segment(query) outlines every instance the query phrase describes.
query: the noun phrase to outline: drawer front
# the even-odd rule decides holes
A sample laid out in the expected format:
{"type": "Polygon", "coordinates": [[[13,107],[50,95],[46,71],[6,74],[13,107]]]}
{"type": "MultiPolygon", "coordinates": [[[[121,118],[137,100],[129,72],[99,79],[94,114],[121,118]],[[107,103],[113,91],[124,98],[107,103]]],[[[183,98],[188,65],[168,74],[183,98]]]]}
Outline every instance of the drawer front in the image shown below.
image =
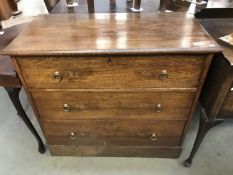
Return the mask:
{"type": "Polygon", "coordinates": [[[131,146],[85,146],[65,145],[49,145],[49,149],[51,153],[52,156],[101,156],[106,157],[104,156],[110,157],[108,156],[117,157],[147,157],[174,158],[178,158],[181,152],[182,148],[180,147],[156,147],[150,146],[152,147],[131,146]]]}
{"type": "Polygon", "coordinates": [[[48,144],[57,145],[67,145],[90,146],[154,146],[179,146],[181,138],[185,123],[185,121],[171,121],[163,120],[159,121],[149,120],[129,120],[125,121],[111,120],[78,120],[80,121],[47,122],[43,122],[43,126],[48,144]]]}
{"type": "Polygon", "coordinates": [[[190,88],[197,87],[201,73],[202,73],[203,67],[204,56],[184,56],[164,56],[132,57],[104,57],[92,58],[88,57],[82,58],[38,58],[31,59],[27,58],[19,58],[18,61],[20,68],[22,72],[28,88],[31,89],[88,89],[115,88],[190,88]]]}
{"type": "Polygon", "coordinates": [[[220,111],[218,115],[218,117],[223,118],[233,118],[233,91],[229,91],[226,97],[225,98],[224,102],[220,111]]]}
{"type": "Polygon", "coordinates": [[[42,120],[64,120],[87,119],[182,119],[186,120],[188,115],[194,98],[195,92],[190,92],[152,91],[135,92],[109,91],[93,91],[57,92],[33,91],[32,95],[42,120]]]}

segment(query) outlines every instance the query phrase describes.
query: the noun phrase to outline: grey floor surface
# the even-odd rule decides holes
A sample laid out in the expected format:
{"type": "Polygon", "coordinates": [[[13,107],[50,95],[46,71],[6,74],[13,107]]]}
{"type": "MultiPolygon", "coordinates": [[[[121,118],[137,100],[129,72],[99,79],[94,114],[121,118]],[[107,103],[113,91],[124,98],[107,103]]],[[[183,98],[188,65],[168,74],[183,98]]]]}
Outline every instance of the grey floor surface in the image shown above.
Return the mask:
{"type": "MultiPolygon", "coordinates": [[[[127,175],[131,174],[138,175],[149,174],[173,175],[175,174],[184,175],[188,174],[193,175],[218,175],[222,174],[227,175],[232,175],[233,173],[233,122],[226,122],[213,129],[208,135],[200,148],[191,168],[184,168],[182,164],[183,161],[188,155],[192,146],[198,125],[197,114],[195,116],[184,142],[184,149],[179,159],[144,158],[114,158],[78,157],[51,157],[48,151],[43,156],[37,152],[37,144],[34,138],[21,120],[16,114],[16,112],[7,95],[4,89],[0,87],[0,170],[0,175],[72,175],[76,174],[89,175],[127,175]]],[[[23,105],[28,115],[41,135],[43,135],[35,118],[24,91],[22,91],[20,96],[23,105]]]]}

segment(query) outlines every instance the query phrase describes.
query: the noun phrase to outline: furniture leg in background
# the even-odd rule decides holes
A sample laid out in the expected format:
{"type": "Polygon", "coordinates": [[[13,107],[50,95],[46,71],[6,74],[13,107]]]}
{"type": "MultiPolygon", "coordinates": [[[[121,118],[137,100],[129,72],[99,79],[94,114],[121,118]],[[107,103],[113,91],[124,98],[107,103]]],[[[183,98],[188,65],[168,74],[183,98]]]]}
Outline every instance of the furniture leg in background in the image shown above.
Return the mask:
{"type": "Polygon", "coordinates": [[[141,8],[141,0],[133,0],[133,7],[129,9],[133,12],[142,12],[143,10],[143,8],[141,8]]]}
{"type": "MultiPolygon", "coordinates": [[[[203,109],[201,117],[202,117],[200,124],[199,130],[191,153],[189,157],[184,164],[187,167],[191,166],[193,158],[206,134],[211,128],[217,125],[223,121],[223,119],[233,119],[233,57],[233,53],[231,45],[226,43],[221,42],[219,38],[232,33],[233,25],[233,14],[231,13],[232,9],[229,11],[223,8],[219,8],[218,11],[211,9],[206,9],[205,13],[198,13],[195,16],[208,33],[216,40],[224,50],[222,53],[216,53],[214,56],[210,67],[199,99],[203,109]],[[212,13],[217,12],[219,13],[212,13]]],[[[211,145],[208,146],[211,147],[211,145]]]]}
{"type": "MultiPolygon", "coordinates": [[[[0,56],[0,86],[4,87],[5,88],[7,92],[9,97],[17,111],[17,113],[21,118],[24,122],[31,132],[35,137],[38,143],[38,149],[41,154],[45,153],[45,147],[40,137],[23,109],[19,98],[19,93],[22,87],[21,83],[18,77],[11,60],[9,56],[0,56]]],[[[5,29],[5,33],[2,35],[0,35],[0,50],[4,49],[19,33],[21,33],[27,24],[22,24],[11,27],[5,29]]]]}
{"type": "Polygon", "coordinates": [[[0,3],[0,35],[3,35],[4,33],[3,27],[1,21],[9,19],[12,15],[12,11],[9,5],[8,0],[1,0],[0,3]]]}
{"type": "Polygon", "coordinates": [[[59,1],[60,3],[60,0],[44,0],[44,2],[49,13],[51,12],[51,11],[55,6],[59,1]]]}
{"type": "Polygon", "coordinates": [[[41,154],[45,153],[45,147],[41,139],[31,122],[25,112],[23,108],[19,99],[19,93],[21,89],[22,88],[19,88],[5,87],[6,90],[10,99],[14,106],[17,111],[18,116],[23,120],[25,124],[34,136],[36,139],[38,143],[38,150],[41,154]]]}
{"type": "Polygon", "coordinates": [[[15,16],[16,16],[22,13],[22,11],[18,10],[18,6],[17,5],[16,0],[8,0],[9,5],[12,11],[12,15],[15,16]]]}
{"type": "MultiPolygon", "coordinates": [[[[141,0],[134,0],[133,3],[133,7],[129,9],[133,12],[142,12],[143,10],[141,7],[141,0]]],[[[90,13],[94,13],[95,12],[94,1],[95,0],[87,0],[88,8],[88,12],[90,13]]],[[[130,0],[126,0],[126,2],[128,1],[132,1],[130,0]]]]}
{"type": "Polygon", "coordinates": [[[90,13],[94,13],[95,12],[94,5],[94,0],[87,0],[88,8],[88,12],[90,13]]]}
{"type": "Polygon", "coordinates": [[[67,6],[68,7],[74,7],[78,6],[78,4],[77,0],[66,0],[67,6]]]}
{"type": "Polygon", "coordinates": [[[198,132],[195,140],[194,145],[190,154],[189,158],[185,160],[184,165],[186,167],[190,167],[192,164],[192,160],[194,157],[199,147],[208,131],[213,127],[223,122],[225,120],[221,119],[214,119],[212,120],[208,118],[204,108],[202,108],[200,114],[200,120],[198,132]]]}
{"type": "Polygon", "coordinates": [[[3,27],[1,21],[0,22],[0,35],[3,35],[4,33],[3,27]]]}

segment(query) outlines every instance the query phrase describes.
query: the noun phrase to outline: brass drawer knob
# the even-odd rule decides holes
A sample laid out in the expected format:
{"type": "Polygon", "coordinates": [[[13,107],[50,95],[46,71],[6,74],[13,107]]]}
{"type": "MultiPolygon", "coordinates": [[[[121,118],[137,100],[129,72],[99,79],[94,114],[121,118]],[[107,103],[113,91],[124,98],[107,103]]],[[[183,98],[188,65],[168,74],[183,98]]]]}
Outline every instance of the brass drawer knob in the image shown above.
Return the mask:
{"type": "Polygon", "coordinates": [[[61,73],[57,71],[56,71],[53,76],[53,79],[57,81],[62,81],[63,77],[61,73]]]}
{"type": "Polygon", "coordinates": [[[107,62],[108,63],[112,63],[112,59],[108,59],[107,62]]]}
{"type": "Polygon", "coordinates": [[[162,112],[163,109],[161,104],[157,104],[156,107],[156,112],[159,112],[157,113],[162,112]]]}
{"type": "Polygon", "coordinates": [[[71,140],[75,140],[76,138],[76,134],[73,132],[71,132],[69,136],[69,137],[71,140]]]}
{"type": "Polygon", "coordinates": [[[151,140],[154,141],[156,141],[158,138],[156,134],[154,132],[151,136],[151,140]]]}
{"type": "Polygon", "coordinates": [[[166,80],[168,78],[168,74],[167,70],[162,70],[159,77],[161,81],[162,80],[166,80]]]}
{"type": "Polygon", "coordinates": [[[68,104],[64,104],[63,108],[64,110],[64,112],[70,112],[71,110],[71,109],[68,104]]]}

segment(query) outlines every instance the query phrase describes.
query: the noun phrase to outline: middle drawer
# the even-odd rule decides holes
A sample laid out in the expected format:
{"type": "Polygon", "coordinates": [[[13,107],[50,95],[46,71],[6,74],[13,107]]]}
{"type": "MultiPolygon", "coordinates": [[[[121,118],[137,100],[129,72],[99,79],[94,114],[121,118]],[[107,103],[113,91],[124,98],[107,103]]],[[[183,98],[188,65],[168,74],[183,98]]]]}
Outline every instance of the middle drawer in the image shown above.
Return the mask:
{"type": "Polygon", "coordinates": [[[85,119],[181,119],[186,120],[194,98],[195,92],[184,92],[175,91],[177,92],[167,91],[138,91],[134,92],[120,91],[76,91],[72,92],[60,91],[53,91],[49,92],[43,91],[35,91],[31,93],[42,120],[62,120],[85,119]]]}

